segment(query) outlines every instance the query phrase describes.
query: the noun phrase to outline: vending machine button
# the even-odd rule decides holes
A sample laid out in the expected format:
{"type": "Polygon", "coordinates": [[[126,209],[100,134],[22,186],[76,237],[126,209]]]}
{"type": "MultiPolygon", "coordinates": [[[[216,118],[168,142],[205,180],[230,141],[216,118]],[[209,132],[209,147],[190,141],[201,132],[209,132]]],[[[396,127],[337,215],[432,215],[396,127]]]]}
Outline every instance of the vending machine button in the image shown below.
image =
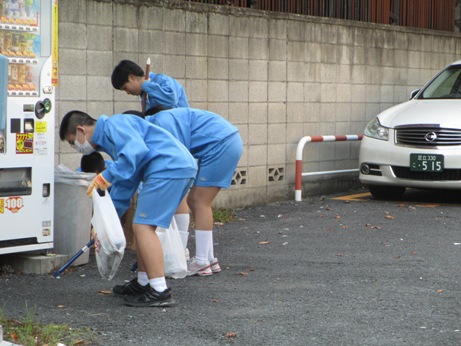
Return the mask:
{"type": "Polygon", "coordinates": [[[53,86],[49,85],[45,86],[43,88],[43,93],[47,94],[51,94],[53,91],[53,86]]]}

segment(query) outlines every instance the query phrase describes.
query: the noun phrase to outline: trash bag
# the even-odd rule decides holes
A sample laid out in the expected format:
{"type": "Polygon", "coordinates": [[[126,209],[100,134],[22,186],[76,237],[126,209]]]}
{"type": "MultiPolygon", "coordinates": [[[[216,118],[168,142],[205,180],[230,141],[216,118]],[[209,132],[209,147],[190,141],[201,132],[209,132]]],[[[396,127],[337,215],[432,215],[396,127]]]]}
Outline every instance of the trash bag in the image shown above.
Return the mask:
{"type": "Polygon", "coordinates": [[[162,246],[164,261],[164,268],[165,276],[177,279],[185,278],[187,274],[187,265],[185,251],[182,240],[175,221],[173,218],[169,228],[167,229],[161,227],[157,227],[156,232],[162,246]]]}
{"type": "Polygon", "coordinates": [[[95,252],[98,269],[102,277],[111,280],[116,273],[123,257],[126,244],[124,233],[120,221],[113,203],[108,191],[105,191],[104,196],[100,196],[95,188],[92,192],[93,208],[94,208],[92,220],[92,224],[94,229],[95,248],[95,252]]]}

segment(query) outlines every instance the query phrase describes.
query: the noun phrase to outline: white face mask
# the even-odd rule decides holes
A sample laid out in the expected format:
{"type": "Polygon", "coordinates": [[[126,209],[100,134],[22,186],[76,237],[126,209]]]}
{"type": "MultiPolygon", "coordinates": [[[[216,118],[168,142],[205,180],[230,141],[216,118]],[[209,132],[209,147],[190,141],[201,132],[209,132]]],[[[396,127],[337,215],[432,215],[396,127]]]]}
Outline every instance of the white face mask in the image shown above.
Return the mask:
{"type": "Polygon", "coordinates": [[[96,150],[91,146],[91,145],[86,138],[84,144],[80,144],[77,139],[78,131],[77,129],[76,136],[73,146],[72,144],[72,146],[76,151],[84,155],[86,155],[90,154],[96,150]]]}

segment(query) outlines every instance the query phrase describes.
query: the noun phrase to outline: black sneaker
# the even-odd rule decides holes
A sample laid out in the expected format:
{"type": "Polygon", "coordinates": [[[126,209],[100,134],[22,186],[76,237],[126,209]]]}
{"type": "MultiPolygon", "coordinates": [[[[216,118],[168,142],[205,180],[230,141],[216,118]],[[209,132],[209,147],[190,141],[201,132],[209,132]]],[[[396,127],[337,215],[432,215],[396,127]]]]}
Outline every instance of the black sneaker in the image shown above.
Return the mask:
{"type": "Polygon", "coordinates": [[[158,292],[149,285],[147,287],[142,294],[126,296],[124,299],[126,305],[138,307],[168,307],[176,305],[175,301],[171,295],[171,288],[168,288],[162,292],[158,292]]]}
{"type": "Polygon", "coordinates": [[[113,288],[112,291],[114,295],[122,297],[129,295],[138,295],[143,293],[149,285],[145,286],[143,286],[138,283],[137,278],[133,278],[132,280],[127,283],[123,285],[118,285],[113,288]]]}

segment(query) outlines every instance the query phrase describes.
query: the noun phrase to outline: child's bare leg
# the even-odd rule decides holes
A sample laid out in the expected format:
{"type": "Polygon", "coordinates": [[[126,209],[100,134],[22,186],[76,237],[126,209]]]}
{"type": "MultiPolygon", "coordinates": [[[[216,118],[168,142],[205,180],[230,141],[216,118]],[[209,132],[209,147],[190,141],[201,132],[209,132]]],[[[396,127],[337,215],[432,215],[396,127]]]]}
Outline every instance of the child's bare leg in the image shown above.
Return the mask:
{"type": "Polygon", "coordinates": [[[195,225],[196,229],[203,230],[213,230],[213,224],[212,203],[221,189],[218,187],[209,187],[193,186],[187,198],[187,202],[194,216],[195,225]]]}
{"type": "Polygon", "coordinates": [[[176,214],[189,214],[189,208],[187,202],[187,197],[184,197],[177,209],[176,212],[176,214]]]}
{"type": "MultiPolygon", "coordinates": [[[[188,275],[194,275],[207,276],[212,274],[211,264],[210,261],[214,260],[213,237],[213,222],[212,203],[221,189],[217,187],[206,187],[194,186],[189,193],[187,201],[194,217],[195,225],[195,233],[196,253],[195,258],[191,263],[189,267],[188,275]]],[[[215,269],[220,266],[215,264],[215,269]]],[[[220,267],[219,270],[215,270],[215,272],[220,271],[220,267]]]]}
{"type": "Polygon", "coordinates": [[[164,277],[164,264],[162,247],[155,230],[157,228],[149,225],[138,224],[134,223],[133,226],[133,231],[136,238],[136,242],[139,270],[147,272],[148,278],[151,279],[160,277],[164,277]]]}

